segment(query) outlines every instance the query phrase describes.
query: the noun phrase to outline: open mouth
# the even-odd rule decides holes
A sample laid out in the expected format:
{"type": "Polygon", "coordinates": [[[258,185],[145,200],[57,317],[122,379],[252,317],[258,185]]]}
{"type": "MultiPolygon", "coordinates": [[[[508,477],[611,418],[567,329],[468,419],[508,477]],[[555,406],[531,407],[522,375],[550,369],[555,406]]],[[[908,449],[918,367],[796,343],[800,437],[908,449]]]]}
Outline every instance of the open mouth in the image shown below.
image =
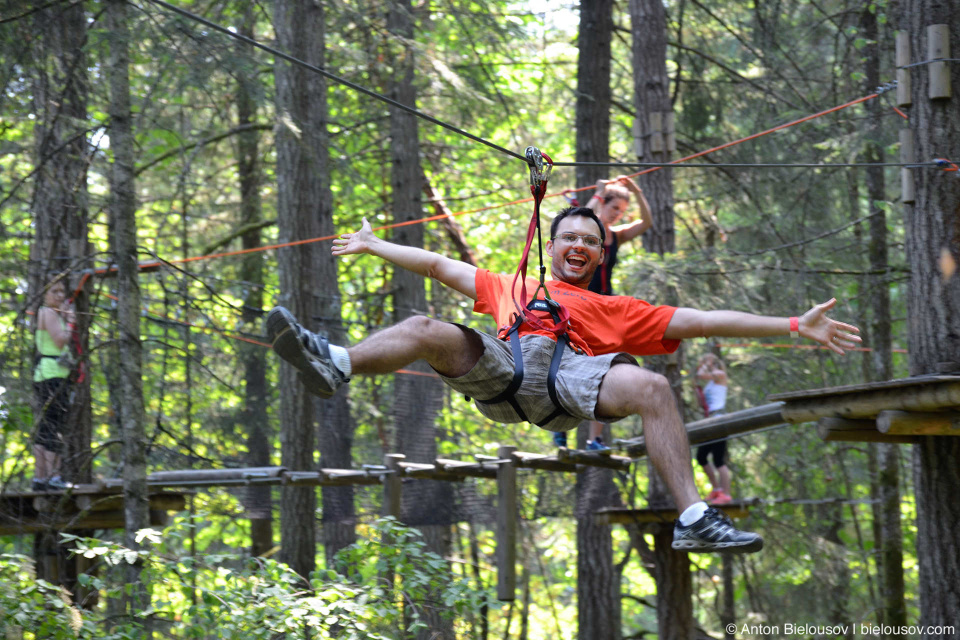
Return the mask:
{"type": "Polygon", "coordinates": [[[574,270],[579,270],[583,269],[587,265],[588,261],[586,257],[581,254],[575,253],[569,254],[566,259],[566,263],[574,270]]]}

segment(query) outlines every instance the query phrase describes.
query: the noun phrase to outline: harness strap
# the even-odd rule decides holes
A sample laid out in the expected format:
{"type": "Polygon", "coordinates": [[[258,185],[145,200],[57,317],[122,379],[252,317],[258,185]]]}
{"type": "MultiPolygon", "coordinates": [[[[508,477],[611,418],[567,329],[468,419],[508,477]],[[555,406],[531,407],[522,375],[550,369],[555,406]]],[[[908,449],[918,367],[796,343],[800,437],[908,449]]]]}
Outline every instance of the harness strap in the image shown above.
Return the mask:
{"type": "Polygon", "coordinates": [[[569,338],[565,333],[556,342],[548,374],[547,385],[548,394],[555,408],[553,412],[546,418],[537,422],[533,422],[528,418],[516,399],[516,394],[523,382],[524,370],[522,351],[518,330],[523,323],[523,318],[518,316],[507,332],[507,337],[510,344],[515,366],[513,378],[506,388],[495,397],[485,400],[475,400],[482,404],[495,404],[503,402],[508,402],[522,421],[533,423],[542,428],[557,417],[571,415],[561,405],[556,387],[556,382],[563,355],[567,347],[571,348],[569,338]]]}
{"type": "Polygon", "coordinates": [[[512,380],[504,390],[496,396],[487,400],[476,400],[484,404],[495,404],[506,401],[510,404],[522,421],[530,422],[515,396],[521,385],[524,377],[524,367],[518,330],[523,321],[519,315],[508,331],[508,336],[515,365],[515,370],[512,380]]]}
{"type": "Polygon", "coordinates": [[[552,359],[548,375],[547,387],[549,396],[555,407],[554,412],[549,415],[546,419],[538,423],[537,426],[544,427],[555,418],[565,415],[571,415],[561,406],[556,388],[556,381],[560,364],[565,350],[569,345],[569,338],[565,333],[557,342],[552,359]]]}

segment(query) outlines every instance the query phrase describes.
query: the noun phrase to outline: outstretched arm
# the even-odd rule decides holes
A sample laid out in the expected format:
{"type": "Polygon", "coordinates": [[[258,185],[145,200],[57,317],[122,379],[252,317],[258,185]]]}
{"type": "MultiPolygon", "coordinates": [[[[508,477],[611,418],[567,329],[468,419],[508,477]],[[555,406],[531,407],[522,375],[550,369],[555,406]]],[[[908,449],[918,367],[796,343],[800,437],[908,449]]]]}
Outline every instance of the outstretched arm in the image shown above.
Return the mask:
{"type": "Polygon", "coordinates": [[[379,257],[410,271],[435,279],[443,284],[460,292],[475,300],[477,296],[475,283],[476,267],[467,263],[451,259],[436,253],[413,247],[400,245],[386,241],[375,236],[368,221],[364,217],[361,229],[354,233],[343,234],[333,242],[332,255],[341,256],[366,253],[379,257]]]}
{"type": "MultiPolygon", "coordinates": [[[[790,334],[790,318],[763,316],[733,311],[703,311],[687,308],[678,308],[674,314],[664,334],[666,339],[681,339],[712,336],[725,337],[764,337],[790,334]]],[[[799,318],[799,335],[826,346],[838,354],[843,354],[844,350],[856,347],[861,341],[857,327],[828,318],[825,313],[836,305],[834,298],[809,310],[799,318]]]]}
{"type": "Polygon", "coordinates": [[[620,242],[627,242],[641,235],[651,228],[653,223],[652,215],[649,204],[642,191],[636,183],[629,177],[624,175],[614,179],[624,184],[636,200],[639,208],[639,218],[629,223],[611,227],[620,242]]]}

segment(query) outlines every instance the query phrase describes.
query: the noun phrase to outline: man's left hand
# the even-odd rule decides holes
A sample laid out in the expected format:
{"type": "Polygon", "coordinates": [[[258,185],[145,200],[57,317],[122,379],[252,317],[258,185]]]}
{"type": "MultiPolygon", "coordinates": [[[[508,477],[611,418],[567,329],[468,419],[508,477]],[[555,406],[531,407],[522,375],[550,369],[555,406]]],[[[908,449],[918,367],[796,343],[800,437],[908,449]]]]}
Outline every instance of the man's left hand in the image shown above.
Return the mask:
{"type": "Polygon", "coordinates": [[[801,336],[816,341],[841,355],[845,353],[844,349],[851,349],[857,347],[862,341],[859,335],[859,330],[856,326],[839,322],[827,317],[825,313],[836,305],[837,300],[833,298],[826,302],[815,306],[799,318],[799,332],[801,336]]]}

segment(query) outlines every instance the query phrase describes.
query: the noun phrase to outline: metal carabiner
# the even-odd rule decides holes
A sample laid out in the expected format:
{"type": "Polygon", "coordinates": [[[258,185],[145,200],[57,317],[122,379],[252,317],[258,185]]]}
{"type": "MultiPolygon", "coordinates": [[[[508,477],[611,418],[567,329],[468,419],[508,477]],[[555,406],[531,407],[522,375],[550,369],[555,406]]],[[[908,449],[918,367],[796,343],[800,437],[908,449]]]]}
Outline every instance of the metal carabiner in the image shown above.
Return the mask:
{"type": "Polygon", "coordinates": [[[542,153],[538,148],[530,146],[525,149],[525,154],[530,170],[530,177],[531,189],[545,191],[546,187],[552,167],[552,161],[547,155],[542,153]]]}

